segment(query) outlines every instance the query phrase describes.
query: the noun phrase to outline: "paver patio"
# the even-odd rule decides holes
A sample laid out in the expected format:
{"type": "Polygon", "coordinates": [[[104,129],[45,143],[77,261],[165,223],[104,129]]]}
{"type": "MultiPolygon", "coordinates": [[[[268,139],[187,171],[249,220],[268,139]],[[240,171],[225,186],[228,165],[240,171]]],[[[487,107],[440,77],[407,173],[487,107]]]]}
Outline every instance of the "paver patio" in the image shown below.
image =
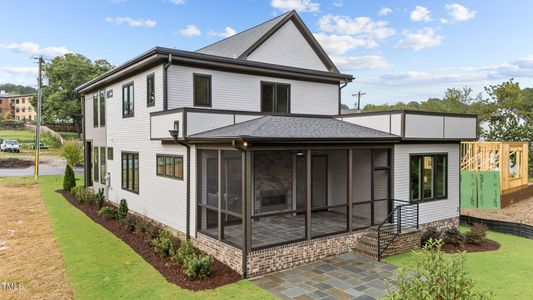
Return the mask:
{"type": "Polygon", "coordinates": [[[266,275],[253,280],[254,283],[283,299],[354,299],[363,300],[380,299],[388,294],[388,288],[395,289],[395,266],[352,253],[346,253],[341,255],[290,269],[266,275]]]}

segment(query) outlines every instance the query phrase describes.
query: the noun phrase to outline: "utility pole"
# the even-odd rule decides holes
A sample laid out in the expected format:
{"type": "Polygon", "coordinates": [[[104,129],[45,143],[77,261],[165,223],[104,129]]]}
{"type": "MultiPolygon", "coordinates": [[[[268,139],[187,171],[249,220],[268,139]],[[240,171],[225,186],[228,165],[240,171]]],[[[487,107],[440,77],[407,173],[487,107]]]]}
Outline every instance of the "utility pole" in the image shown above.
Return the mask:
{"type": "Polygon", "coordinates": [[[40,130],[41,120],[42,98],[42,72],[44,60],[42,56],[37,58],[39,66],[38,71],[38,81],[37,104],[37,108],[36,127],[35,150],[35,171],[34,176],[37,181],[39,174],[39,166],[40,144],[40,130]]]}
{"type": "Polygon", "coordinates": [[[352,94],[353,97],[357,96],[356,108],[359,113],[361,111],[360,106],[360,102],[361,96],[366,95],[366,93],[362,93],[359,89],[359,92],[355,94],[352,94]]]}

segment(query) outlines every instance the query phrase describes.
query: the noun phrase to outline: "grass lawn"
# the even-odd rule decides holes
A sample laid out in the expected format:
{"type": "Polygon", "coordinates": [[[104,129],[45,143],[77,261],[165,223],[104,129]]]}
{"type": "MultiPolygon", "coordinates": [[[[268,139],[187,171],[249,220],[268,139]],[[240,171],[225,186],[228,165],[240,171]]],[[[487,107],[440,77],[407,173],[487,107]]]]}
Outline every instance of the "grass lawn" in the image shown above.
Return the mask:
{"type": "MultiPolygon", "coordinates": [[[[0,130],[0,139],[14,139],[18,141],[21,145],[21,147],[26,147],[25,143],[26,144],[33,144],[35,141],[35,132],[27,130],[22,129],[18,130],[0,130]]],[[[61,146],[59,142],[52,137],[49,133],[42,133],[41,136],[41,142],[47,144],[51,148],[58,148],[61,146]]]]}
{"type": "MultiPolygon", "coordinates": [[[[500,243],[502,247],[496,251],[465,254],[467,258],[466,265],[466,270],[479,288],[481,290],[492,290],[496,299],[533,299],[533,256],[533,240],[489,231],[487,237],[500,243]]],[[[406,253],[387,258],[385,262],[400,266],[408,266],[413,263],[412,257],[412,253],[406,253]]]]}
{"type": "Polygon", "coordinates": [[[59,194],[54,192],[62,186],[62,176],[42,176],[39,182],[41,195],[47,207],[59,248],[62,255],[69,280],[74,291],[75,298],[82,299],[112,299],[117,298],[140,299],[256,299],[275,299],[275,297],[247,280],[243,280],[214,290],[195,292],[185,290],[167,282],[151,265],[146,262],[126,244],[102,227],[95,223],[79,210],[71,205],[59,194]]]}
{"type": "Polygon", "coordinates": [[[58,132],[64,140],[76,140],[80,139],[78,133],[74,132],[58,132]]]}

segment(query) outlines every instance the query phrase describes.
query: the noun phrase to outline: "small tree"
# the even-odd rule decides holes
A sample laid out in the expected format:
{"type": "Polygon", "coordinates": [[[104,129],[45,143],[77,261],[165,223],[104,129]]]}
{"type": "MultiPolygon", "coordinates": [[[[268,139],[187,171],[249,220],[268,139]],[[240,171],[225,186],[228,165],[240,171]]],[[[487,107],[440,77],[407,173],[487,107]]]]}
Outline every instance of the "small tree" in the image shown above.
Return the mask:
{"type": "Polygon", "coordinates": [[[118,216],[118,220],[121,221],[125,219],[127,215],[128,209],[127,201],[125,199],[121,199],[119,204],[117,216],[118,216]]]}
{"type": "Polygon", "coordinates": [[[76,186],[75,177],[74,171],[73,170],[71,166],[67,164],[65,172],[63,184],[63,188],[65,191],[69,191],[76,186]]]}
{"type": "Polygon", "coordinates": [[[466,259],[463,254],[447,256],[441,251],[442,241],[430,239],[420,252],[415,253],[415,265],[413,270],[400,269],[397,274],[398,290],[389,294],[387,299],[391,300],[408,299],[426,299],[430,300],[445,299],[492,299],[492,294],[481,293],[475,290],[472,280],[468,278],[464,266],[466,259]]]}
{"type": "Polygon", "coordinates": [[[79,164],[83,162],[84,158],[83,157],[83,153],[82,148],[80,143],[76,141],[68,141],[63,145],[62,150],[62,156],[66,159],[68,166],[69,164],[72,168],[79,164]]]}

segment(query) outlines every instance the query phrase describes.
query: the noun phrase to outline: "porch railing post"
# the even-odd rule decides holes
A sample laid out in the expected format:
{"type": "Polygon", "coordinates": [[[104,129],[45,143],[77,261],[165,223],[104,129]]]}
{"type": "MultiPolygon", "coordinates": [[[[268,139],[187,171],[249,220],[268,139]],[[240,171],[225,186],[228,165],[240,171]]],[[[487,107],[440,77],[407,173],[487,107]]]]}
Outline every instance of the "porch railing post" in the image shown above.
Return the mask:
{"type": "Polygon", "coordinates": [[[348,195],[347,199],[348,203],[348,231],[350,232],[352,231],[353,219],[353,186],[353,149],[349,149],[347,152],[348,156],[348,175],[347,184],[348,186],[347,191],[348,195]]]}
{"type": "Polygon", "coordinates": [[[419,228],[419,204],[417,201],[416,205],[417,213],[417,222],[416,227],[418,231],[419,228]]]}
{"type": "Polygon", "coordinates": [[[400,206],[402,205],[398,206],[397,213],[397,232],[400,233],[401,233],[401,212],[402,206],[400,206]]]}
{"type": "Polygon", "coordinates": [[[222,218],[221,206],[222,200],[222,177],[221,179],[222,171],[222,152],[219,148],[218,152],[218,156],[217,175],[218,179],[217,194],[217,206],[218,228],[218,239],[220,242],[223,237],[222,218]]]}
{"type": "Polygon", "coordinates": [[[306,204],[307,202],[306,209],[306,238],[307,240],[311,240],[311,216],[312,194],[312,159],[311,154],[312,156],[312,152],[310,149],[306,150],[306,176],[306,187],[307,185],[306,194],[306,204]]]}

